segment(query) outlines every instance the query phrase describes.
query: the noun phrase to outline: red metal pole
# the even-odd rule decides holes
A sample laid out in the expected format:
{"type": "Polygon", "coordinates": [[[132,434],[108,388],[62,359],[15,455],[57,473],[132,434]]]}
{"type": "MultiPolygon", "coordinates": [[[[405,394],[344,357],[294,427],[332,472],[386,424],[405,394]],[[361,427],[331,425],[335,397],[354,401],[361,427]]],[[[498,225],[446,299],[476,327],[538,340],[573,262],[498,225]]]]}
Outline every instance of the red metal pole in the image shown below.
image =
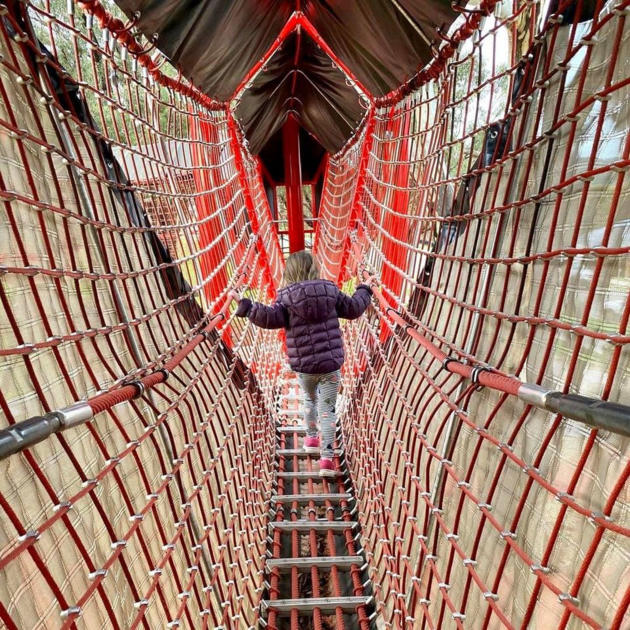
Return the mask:
{"type": "MultiPolygon", "coordinates": [[[[383,254],[385,258],[392,266],[384,265],[382,269],[381,282],[388,287],[389,292],[387,298],[392,307],[396,309],[396,296],[400,296],[403,284],[403,277],[395,268],[407,271],[407,248],[400,244],[407,241],[408,225],[408,220],[406,216],[408,212],[409,194],[409,150],[408,139],[411,117],[409,112],[403,117],[395,114],[395,110],[392,106],[388,128],[395,143],[394,147],[386,146],[384,153],[387,162],[392,161],[392,165],[388,164],[384,172],[384,180],[394,184],[390,199],[391,211],[387,211],[382,220],[386,235],[383,240],[383,254]]],[[[391,334],[393,329],[384,326],[381,330],[380,340],[383,344],[391,334]]]]}
{"type": "MultiPolygon", "coordinates": [[[[199,232],[199,246],[202,251],[213,242],[223,229],[219,214],[221,201],[216,191],[220,189],[220,185],[218,169],[211,168],[213,161],[218,161],[218,155],[215,155],[215,146],[218,142],[217,128],[210,121],[201,119],[195,124],[195,117],[191,115],[189,121],[189,131],[192,144],[193,165],[192,173],[197,193],[194,197],[198,220],[201,222],[199,232]],[[199,140],[208,145],[208,150],[199,140]],[[205,221],[210,215],[217,215],[205,221]]],[[[225,241],[219,240],[205,253],[200,258],[201,269],[205,278],[215,271],[213,278],[205,287],[206,298],[210,301],[218,297],[228,283],[228,273],[222,262],[227,253],[225,241]]],[[[223,304],[224,298],[216,304],[219,310],[223,304]]]]}
{"type": "Polygon", "coordinates": [[[267,251],[259,239],[260,227],[258,219],[251,195],[246,172],[241,151],[241,143],[236,122],[231,112],[228,116],[228,126],[230,133],[231,141],[231,145],[234,157],[234,162],[245,204],[253,232],[257,236],[256,244],[264,270],[264,276],[268,286],[268,292],[269,298],[273,296],[275,285],[272,271],[270,265],[267,251]]]}
{"type": "Polygon", "coordinates": [[[305,245],[304,234],[304,224],[302,200],[300,152],[299,135],[299,124],[293,115],[289,114],[283,128],[283,146],[285,179],[289,237],[289,245],[290,253],[303,250],[305,245]]]}
{"type": "Polygon", "coordinates": [[[350,233],[357,219],[360,215],[360,210],[359,206],[364,188],[370,153],[373,142],[373,135],[375,124],[375,113],[374,108],[370,108],[367,116],[364,143],[361,152],[361,156],[357,171],[357,176],[350,216],[347,225],[347,234],[345,239],[338,269],[338,275],[337,282],[340,283],[344,280],[344,273],[350,250],[351,243],[350,238],[350,233]]]}

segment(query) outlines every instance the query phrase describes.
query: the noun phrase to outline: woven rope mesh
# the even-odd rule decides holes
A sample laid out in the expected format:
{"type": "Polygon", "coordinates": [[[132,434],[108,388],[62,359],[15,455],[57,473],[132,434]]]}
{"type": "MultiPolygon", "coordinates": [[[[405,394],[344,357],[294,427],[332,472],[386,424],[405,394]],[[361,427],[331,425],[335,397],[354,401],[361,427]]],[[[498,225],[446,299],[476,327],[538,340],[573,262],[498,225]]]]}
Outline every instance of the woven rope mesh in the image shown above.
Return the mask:
{"type": "MultiPolygon", "coordinates": [[[[628,193],[628,39],[624,10],[611,1],[596,18],[571,26],[554,19],[536,31],[539,6],[524,4],[512,12],[504,2],[459,49],[438,77],[395,104],[376,110],[363,187],[358,189],[358,228],[353,235],[346,276],[364,261],[382,277],[387,302],[447,355],[488,366],[551,389],[628,402],[628,193]]],[[[358,480],[372,574],[385,618],[415,618],[414,627],[623,627],[628,585],[627,439],[560,418],[441,370],[441,364],[401,328],[382,305],[371,319],[347,327],[348,365],[343,423],[354,478],[358,480]],[[592,521],[593,512],[611,515],[611,521],[592,521]]],[[[357,161],[358,144],[331,164],[323,211],[328,225],[349,225],[351,204],[340,191],[357,161]]],[[[327,262],[341,246],[332,238],[319,241],[318,255],[327,262]]]]}
{"type": "MultiPolygon", "coordinates": [[[[226,114],[206,108],[202,98],[180,83],[178,90],[163,83],[111,36],[96,5],[68,16],[65,3],[39,3],[27,6],[35,41],[9,16],[2,20],[1,108],[2,194],[2,404],[4,425],[81,400],[162,366],[207,323],[206,313],[218,310],[230,283],[244,269],[254,236],[237,167],[226,114]]],[[[2,618],[9,627],[57,627],[64,621],[59,612],[80,605],[82,627],[161,627],[173,619],[200,628],[200,611],[207,611],[206,627],[216,627],[227,614],[251,618],[258,603],[273,440],[269,426],[273,384],[263,369],[254,376],[242,362],[277,362],[277,346],[263,341],[266,334],[241,328],[212,336],[190,353],[159,390],[99,415],[95,422],[41,443],[31,451],[4,463],[2,478],[2,618]]],[[[249,282],[265,296],[282,266],[277,254],[266,278],[254,271],[249,282]]],[[[268,208],[252,183],[251,207],[260,218],[259,231],[269,230],[268,208]]],[[[243,152],[247,178],[255,177],[250,156],[243,152]]],[[[159,73],[175,73],[158,57],[159,73]]],[[[261,268],[257,252],[251,269],[261,268]]]]}
{"type": "MultiPolygon", "coordinates": [[[[354,487],[377,628],[630,628],[630,532],[628,439],[527,405],[510,390],[515,380],[504,378],[502,388],[483,387],[446,369],[434,352],[494,374],[560,391],[630,404],[629,376],[630,104],[628,2],[577,3],[577,12],[516,1],[469,6],[449,32],[443,51],[412,88],[378,104],[345,150],[329,159],[314,247],[324,277],[347,284],[366,267],[381,279],[381,293],[365,318],[344,324],[346,361],[338,410],[346,460],[354,487]]],[[[265,587],[264,565],[284,360],[281,338],[232,316],[227,291],[246,282],[251,297],[268,303],[282,280],[283,259],[256,158],[250,154],[230,110],[194,89],[123,17],[113,3],[32,0],[0,15],[0,243],[0,428],[121,388],[180,358],[166,381],[71,428],[0,462],[0,619],[7,628],[257,627],[265,587]]],[[[295,613],[286,627],[317,627],[295,613]]]]}

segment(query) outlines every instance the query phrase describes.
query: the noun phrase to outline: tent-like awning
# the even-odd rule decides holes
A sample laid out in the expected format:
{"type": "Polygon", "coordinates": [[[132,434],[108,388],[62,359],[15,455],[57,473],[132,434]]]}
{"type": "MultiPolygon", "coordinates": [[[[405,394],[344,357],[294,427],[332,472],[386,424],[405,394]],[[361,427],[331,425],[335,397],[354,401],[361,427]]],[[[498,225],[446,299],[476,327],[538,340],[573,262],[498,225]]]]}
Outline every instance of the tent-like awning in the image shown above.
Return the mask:
{"type": "Polygon", "coordinates": [[[338,152],[359,125],[366,109],[358,85],[374,97],[383,96],[408,80],[430,61],[440,40],[437,29],[448,27],[458,14],[447,0],[204,0],[116,0],[122,9],[130,16],[145,35],[156,38],[157,45],[194,84],[219,101],[230,102],[236,99],[236,115],[245,130],[252,151],[257,154],[286,119],[289,112],[294,112],[300,123],[330,153],[338,152]],[[270,50],[274,50],[258,73],[243,84],[251,70],[270,50]],[[286,25],[297,12],[312,29],[311,33],[298,22],[287,32],[286,25]]]}

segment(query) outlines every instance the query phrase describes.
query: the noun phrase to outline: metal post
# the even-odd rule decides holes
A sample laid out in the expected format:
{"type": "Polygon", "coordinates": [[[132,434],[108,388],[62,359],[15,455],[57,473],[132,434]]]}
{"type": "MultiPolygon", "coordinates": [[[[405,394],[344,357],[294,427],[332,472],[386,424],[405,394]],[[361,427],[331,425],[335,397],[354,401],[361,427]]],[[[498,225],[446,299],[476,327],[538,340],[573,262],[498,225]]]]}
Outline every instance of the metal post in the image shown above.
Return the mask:
{"type": "MultiPolygon", "coordinates": [[[[239,130],[235,119],[232,113],[228,109],[228,126],[230,134],[230,142],[234,158],[234,164],[238,175],[239,183],[242,193],[243,199],[252,229],[253,234],[259,235],[259,222],[251,195],[241,149],[241,143],[239,135],[239,130]]],[[[267,284],[269,297],[273,296],[274,279],[267,252],[260,238],[256,238],[255,242],[263,267],[265,280],[267,284]]]]}
{"type": "Polygon", "coordinates": [[[283,127],[283,150],[287,208],[289,236],[289,245],[290,253],[303,250],[305,245],[304,234],[304,223],[302,201],[300,152],[299,133],[299,124],[293,115],[290,113],[283,127]]]}
{"type": "Polygon", "coordinates": [[[360,215],[360,207],[370,156],[372,146],[374,138],[373,134],[375,125],[375,109],[371,107],[366,117],[366,126],[360,160],[357,169],[357,174],[350,214],[346,228],[346,236],[338,262],[337,275],[337,282],[341,283],[343,275],[349,256],[351,244],[351,232],[357,219],[360,215]]]}

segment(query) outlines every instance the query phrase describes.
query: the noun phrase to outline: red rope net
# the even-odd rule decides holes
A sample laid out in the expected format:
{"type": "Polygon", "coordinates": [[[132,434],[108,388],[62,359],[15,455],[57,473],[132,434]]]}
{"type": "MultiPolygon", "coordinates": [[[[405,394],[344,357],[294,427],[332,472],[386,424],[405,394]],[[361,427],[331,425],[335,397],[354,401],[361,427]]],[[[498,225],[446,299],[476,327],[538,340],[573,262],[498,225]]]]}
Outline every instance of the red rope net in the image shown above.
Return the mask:
{"type": "Polygon", "coordinates": [[[628,2],[614,2],[566,4],[546,20],[537,3],[501,3],[492,16],[482,11],[464,14],[450,36],[461,43],[451,57],[437,63],[406,96],[396,95],[377,109],[365,169],[355,176],[359,143],[332,161],[325,195],[327,223],[355,230],[340,268],[339,239],[325,242],[322,224],[317,249],[329,277],[350,278],[363,264],[382,278],[382,295],[371,317],[346,325],[347,364],[342,422],[352,476],[356,480],[365,549],[378,608],[390,627],[622,628],[628,626],[630,535],[628,439],[540,410],[516,398],[519,380],[550,389],[628,403],[630,287],[628,283],[629,157],[628,2]],[[356,209],[339,192],[351,177],[355,183],[356,209]],[[481,387],[444,366],[444,358],[459,360],[458,373],[478,376],[481,387]]]}
{"type": "MultiPolygon", "coordinates": [[[[378,273],[383,286],[370,316],[344,326],[347,357],[339,412],[346,458],[355,486],[361,537],[345,528],[342,543],[348,554],[365,553],[371,585],[354,565],[350,585],[356,595],[374,593],[379,628],[623,628],[629,626],[630,578],[627,439],[535,408],[516,397],[521,382],[628,404],[629,353],[628,210],[630,31],[626,25],[629,2],[565,4],[549,16],[536,2],[485,3],[464,12],[432,65],[369,113],[355,140],[329,163],[315,245],[326,278],[346,280],[366,266],[378,273]]],[[[282,257],[258,169],[229,110],[192,88],[110,3],[34,0],[0,6],[0,174],[1,428],[84,401],[94,418],[0,461],[0,618],[6,627],[256,627],[263,592],[273,601],[281,581],[279,570],[264,582],[265,551],[281,556],[281,534],[267,537],[283,358],[278,336],[231,319],[228,289],[248,283],[253,298],[268,300],[282,277],[282,257]]],[[[325,533],[326,545],[312,533],[290,535],[294,553],[334,556],[334,535],[325,533]]],[[[338,597],[343,591],[335,568],[327,585],[312,568],[313,595],[338,597]]],[[[288,477],[277,485],[283,492],[315,491],[309,475],[304,483],[288,477]]],[[[277,466],[298,468],[298,455],[286,455],[277,466]]],[[[276,508],[276,520],[301,520],[298,515],[276,508]]],[[[356,615],[363,628],[372,623],[363,604],[356,615]]],[[[352,510],[344,498],[341,520],[350,521],[352,510]]],[[[288,623],[297,628],[303,622],[294,608],[288,623]]],[[[303,592],[292,569],[291,594],[303,592]]],[[[268,623],[284,627],[272,607],[268,623]]],[[[310,503],[299,516],[315,519],[310,503]]],[[[312,623],[326,627],[318,609],[312,623]]]]}
{"type": "Polygon", "coordinates": [[[3,627],[219,627],[255,624],[262,590],[268,498],[271,483],[273,375],[266,366],[253,374],[246,365],[274,366],[280,349],[263,332],[229,326],[226,292],[248,274],[250,286],[265,298],[283,270],[280,252],[268,239],[270,212],[264,196],[254,184],[256,164],[241,143],[230,114],[183,82],[149,43],[132,38],[133,26],[121,22],[98,3],[32,2],[3,8],[0,24],[0,150],[3,165],[0,183],[2,257],[0,271],[1,403],[3,427],[87,398],[95,420],[54,436],[0,463],[0,617],[3,627]]]}

